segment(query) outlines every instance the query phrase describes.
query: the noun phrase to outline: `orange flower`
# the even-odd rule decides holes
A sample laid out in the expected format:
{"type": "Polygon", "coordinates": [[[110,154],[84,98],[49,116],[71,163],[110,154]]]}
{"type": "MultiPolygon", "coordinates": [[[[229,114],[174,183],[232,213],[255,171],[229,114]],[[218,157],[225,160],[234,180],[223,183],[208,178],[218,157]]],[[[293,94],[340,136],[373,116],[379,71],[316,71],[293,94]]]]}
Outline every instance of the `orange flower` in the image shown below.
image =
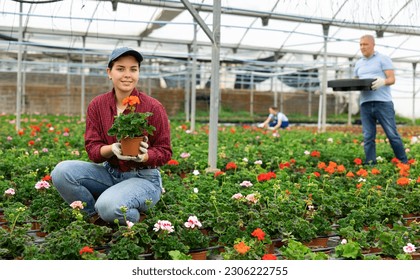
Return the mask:
{"type": "Polygon", "coordinates": [[[356,185],[356,188],[359,189],[363,186],[363,183],[360,183],[356,185]]]}
{"type": "Polygon", "coordinates": [[[317,166],[319,169],[324,169],[326,166],[327,165],[323,162],[319,162],[317,166]]]}
{"type": "Polygon", "coordinates": [[[336,171],[335,170],[334,166],[327,166],[325,169],[326,172],[330,174],[332,174],[336,171]]]}
{"type": "Polygon", "coordinates": [[[372,174],[376,175],[380,174],[380,172],[377,168],[373,168],[371,171],[372,174]]]}
{"type": "Polygon", "coordinates": [[[346,171],[346,167],[345,169],[344,165],[338,165],[337,167],[337,171],[340,173],[344,173],[346,171]]]}
{"type": "Polygon", "coordinates": [[[126,105],[133,106],[137,104],[140,104],[140,101],[138,97],[136,96],[129,96],[125,98],[124,98],[122,102],[123,105],[126,105]]]}
{"type": "Polygon", "coordinates": [[[244,241],[242,241],[239,243],[234,245],[234,249],[240,254],[242,254],[242,255],[247,253],[251,248],[244,243],[244,241]]]}
{"type": "Polygon", "coordinates": [[[80,255],[83,255],[85,253],[94,253],[94,250],[88,246],[86,246],[82,248],[79,252],[80,255]]]}
{"type": "Polygon", "coordinates": [[[264,256],[263,254],[262,260],[277,260],[277,257],[273,254],[265,254],[264,256]]]}
{"type": "Polygon", "coordinates": [[[359,176],[363,177],[367,177],[368,173],[365,169],[361,169],[355,173],[359,176]]]}
{"type": "Polygon", "coordinates": [[[251,234],[252,236],[257,237],[257,239],[261,241],[262,240],[264,240],[265,236],[265,235],[264,231],[260,228],[258,228],[254,230],[251,234]]]}
{"type": "Polygon", "coordinates": [[[405,186],[409,184],[410,181],[409,178],[403,177],[401,179],[400,177],[397,181],[397,184],[401,186],[405,186]]]}
{"type": "Polygon", "coordinates": [[[349,171],[346,175],[346,177],[350,177],[348,178],[353,177],[355,176],[353,172],[349,171]]]}

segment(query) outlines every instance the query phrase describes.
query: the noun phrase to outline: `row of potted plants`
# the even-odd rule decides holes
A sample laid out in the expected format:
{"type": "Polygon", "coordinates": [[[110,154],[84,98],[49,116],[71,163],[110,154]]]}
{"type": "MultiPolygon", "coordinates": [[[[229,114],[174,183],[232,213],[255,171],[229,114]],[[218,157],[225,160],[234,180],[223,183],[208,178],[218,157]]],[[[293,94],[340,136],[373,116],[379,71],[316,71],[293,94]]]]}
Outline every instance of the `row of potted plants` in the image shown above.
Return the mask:
{"type": "MultiPolygon", "coordinates": [[[[312,254],[300,247],[318,236],[334,236],[348,240],[346,244],[338,244],[334,257],[343,258],[362,258],[359,254],[342,253],[351,247],[363,252],[372,247],[380,247],[382,256],[394,258],[410,258],[413,252],[407,254],[403,248],[410,244],[419,245],[418,223],[406,224],[405,214],[419,214],[419,169],[415,156],[419,151],[419,146],[410,143],[410,137],[403,138],[411,161],[404,165],[394,159],[392,151],[384,136],[379,134],[377,145],[379,163],[373,167],[362,166],[361,161],[363,156],[362,135],[335,131],[319,134],[297,127],[287,131],[268,132],[253,126],[220,126],[218,134],[219,147],[218,160],[219,172],[207,174],[207,125],[199,126],[195,132],[189,131],[186,124],[172,122],[173,159],[161,168],[165,191],[159,203],[148,211],[141,223],[126,226],[110,225],[101,227],[88,223],[81,209],[74,209],[62,201],[50,180],[49,173],[59,161],[70,158],[88,160],[83,147],[83,123],[78,123],[76,118],[57,116],[36,116],[24,120],[24,128],[16,134],[12,116],[2,116],[0,120],[6,125],[0,136],[0,141],[4,149],[2,156],[4,163],[0,168],[0,189],[3,194],[1,201],[5,219],[1,233],[5,242],[0,241],[0,256],[5,258],[44,259],[78,259],[82,258],[121,259],[151,258],[162,259],[190,259],[189,253],[203,249],[209,254],[226,259],[295,258],[326,258],[320,254],[312,254]],[[46,236],[41,240],[29,234],[31,221],[37,221],[46,236]],[[276,239],[285,241],[274,251],[267,249],[276,239]],[[184,224],[198,222],[192,229],[184,224]],[[293,254],[297,249],[301,254],[293,254]]],[[[418,133],[415,127],[409,129],[412,136],[418,133]]]]}

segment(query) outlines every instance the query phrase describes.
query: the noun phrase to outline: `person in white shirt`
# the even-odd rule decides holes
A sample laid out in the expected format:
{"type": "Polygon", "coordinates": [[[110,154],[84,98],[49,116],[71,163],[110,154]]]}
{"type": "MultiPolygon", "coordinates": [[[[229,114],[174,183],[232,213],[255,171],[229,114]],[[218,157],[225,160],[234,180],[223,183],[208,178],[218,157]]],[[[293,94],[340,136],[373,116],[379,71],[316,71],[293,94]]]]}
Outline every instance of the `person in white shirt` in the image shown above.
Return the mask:
{"type": "Polygon", "coordinates": [[[263,123],[259,125],[260,127],[265,128],[272,130],[276,130],[280,128],[286,129],[289,125],[289,121],[286,115],[281,112],[278,111],[277,107],[275,107],[271,106],[270,108],[269,106],[269,114],[267,118],[263,123]]]}

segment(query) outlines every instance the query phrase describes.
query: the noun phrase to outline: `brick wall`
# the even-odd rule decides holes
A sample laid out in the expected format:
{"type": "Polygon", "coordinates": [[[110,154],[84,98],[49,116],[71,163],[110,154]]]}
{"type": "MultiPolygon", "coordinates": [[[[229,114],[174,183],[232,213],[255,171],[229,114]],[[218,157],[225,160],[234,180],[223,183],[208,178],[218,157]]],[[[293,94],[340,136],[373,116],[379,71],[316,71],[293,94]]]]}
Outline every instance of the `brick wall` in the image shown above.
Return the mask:
{"type": "MultiPolygon", "coordinates": [[[[40,74],[26,73],[25,80],[23,103],[23,109],[25,113],[59,114],[69,114],[76,115],[81,113],[81,76],[70,76],[69,81],[69,89],[67,89],[67,74],[40,74]]],[[[221,91],[220,106],[231,111],[247,111],[256,115],[267,114],[267,108],[275,103],[274,93],[245,90],[225,89],[221,91]]],[[[312,99],[307,92],[278,93],[277,105],[286,114],[296,113],[315,116],[318,114],[318,107],[319,95],[312,95],[312,99]]],[[[145,92],[149,93],[164,105],[169,115],[172,116],[184,111],[184,89],[165,89],[158,87],[158,81],[150,81],[140,80],[140,85],[151,85],[151,89],[143,86],[139,87],[145,92]]],[[[14,114],[16,110],[16,73],[1,73],[0,78],[0,113],[14,114]]],[[[109,90],[112,85],[106,77],[100,77],[86,76],[85,81],[85,109],[92,98],[109,90]]],[[[196,92],[196,100],[197,110],[209,110],[210,98],[210,89],[201,89],[196,92]]],[[[336,101],[334,96],[328,96],[327,114],[333,114],[336,110],[336,101]]]]}

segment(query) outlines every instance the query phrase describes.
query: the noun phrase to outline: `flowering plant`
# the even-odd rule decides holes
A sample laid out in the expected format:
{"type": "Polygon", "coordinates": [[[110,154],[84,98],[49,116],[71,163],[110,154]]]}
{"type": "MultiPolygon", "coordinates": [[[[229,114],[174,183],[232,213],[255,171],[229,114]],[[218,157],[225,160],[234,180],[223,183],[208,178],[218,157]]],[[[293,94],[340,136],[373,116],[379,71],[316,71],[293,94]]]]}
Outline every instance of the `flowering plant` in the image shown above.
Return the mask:
{"type": "Polygon", "coordinates": [[[202,223],[198,220],[196,216],[189,216],[188,221],[184,223],[184,227],[179,231],[180,241],[182,242],[193,250],[196,249],[205,249],[209,247],[210,240],[209,236],[208,236],[204,234],[198,229],[202,227],[202,223]]]}
{"type": "Polygon", "coordinates": [[[260,228],[256,228],[250,235],[245,237],[239,238],[235,241],[233,247],[225,247],[225,251],[222,255],[223,259],[228,260],[253,260],[268,259],[272,259],[273,255],[268,250],[271,243],[269,236],[260,228]]]}
{"type": "Polygon", "coordinates": [[[172,258],[169,253],[172,251],[178,251],[185,254],[189,251],[189,247],[182,243],[180,241],[176,234],[172,234],[175,230],[171,222],[167,220],[159,220],[155,224],[153,230],[157,233],[157,238],[152,241],[151,249],[153,252],[155,259],[165,259],[169,260],[172,258]]]}
{"type": "Polygon", "coordinates": [[[129,109],[129,113],[125,114],[123,113],[115,117],[114,122],[110,129],[108,131],[108,135],[112,136],[116,136],[119,140],[125,138],[142,136],[146,132],[152,136],[156,128],[152,125],[149,124],[147,118],[154,114],[150,112],[135,112],[137,104],[140,104],[140,99],[136,96],[128,96],[122,101],[123,105],[127,105],[127,109],[129,109]]]}

